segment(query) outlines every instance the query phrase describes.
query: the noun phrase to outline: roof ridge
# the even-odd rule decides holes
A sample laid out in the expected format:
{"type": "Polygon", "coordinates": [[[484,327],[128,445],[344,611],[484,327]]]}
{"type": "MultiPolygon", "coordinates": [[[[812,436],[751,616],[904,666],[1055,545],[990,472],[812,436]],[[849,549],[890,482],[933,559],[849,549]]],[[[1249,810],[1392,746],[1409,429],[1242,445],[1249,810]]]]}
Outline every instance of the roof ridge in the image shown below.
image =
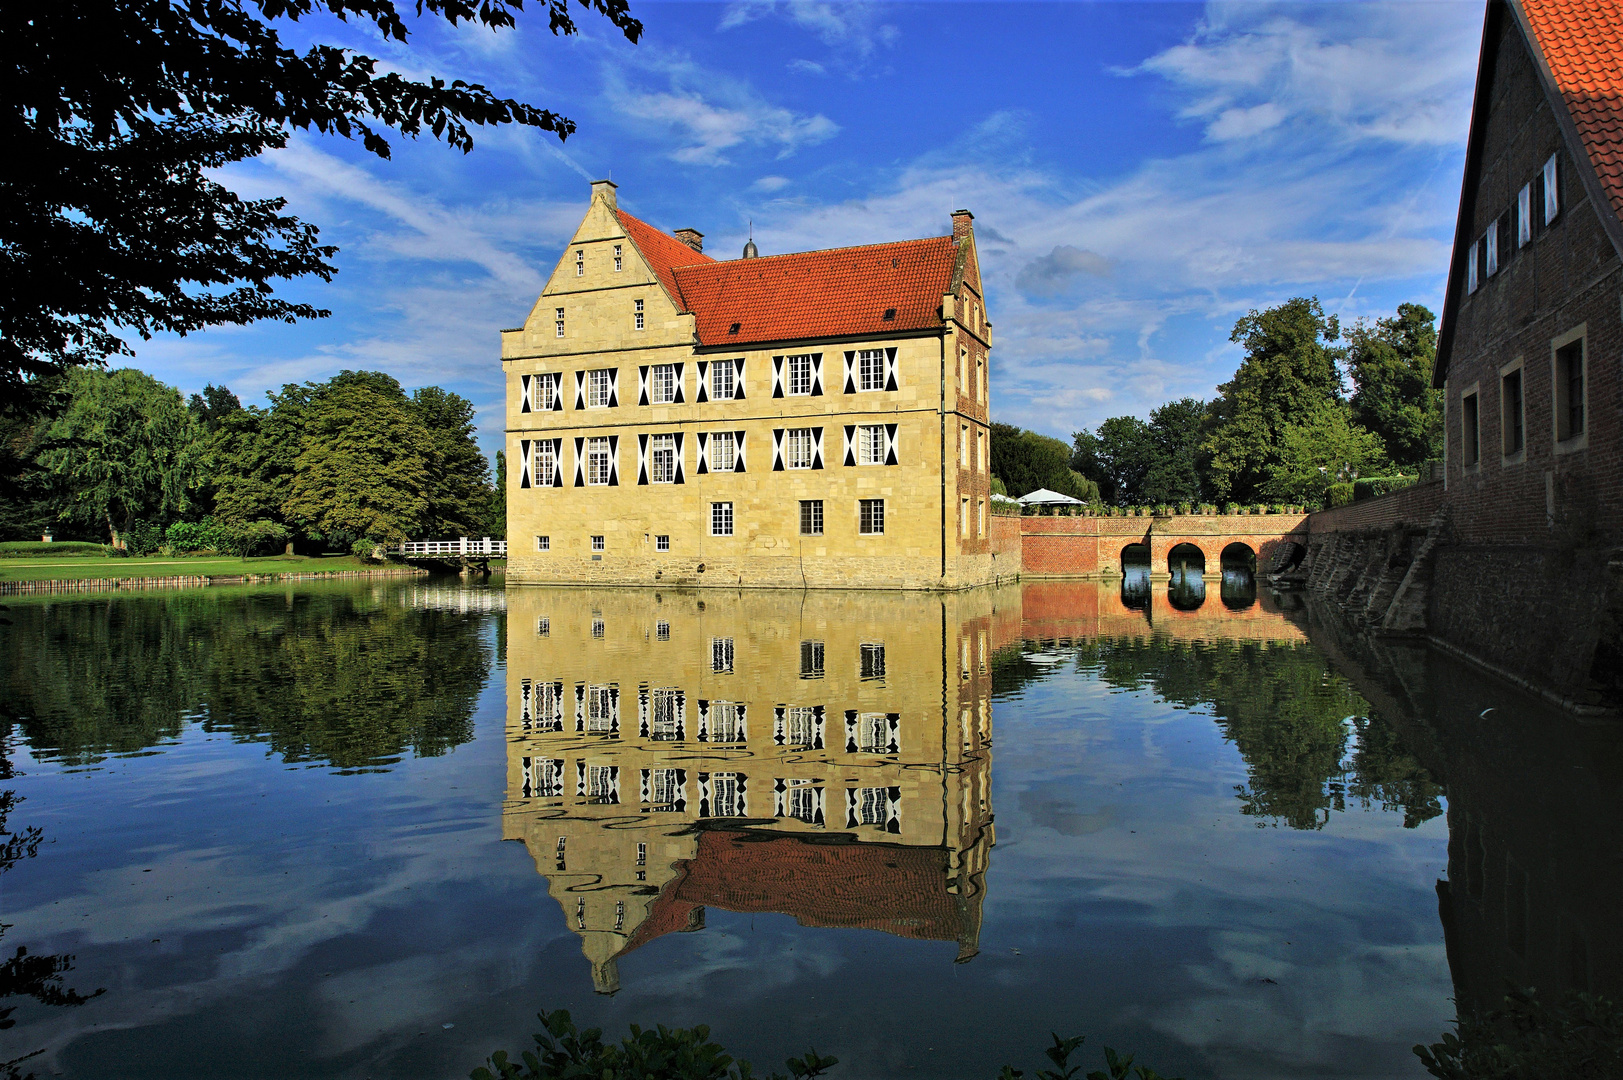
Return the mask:
{"type": "MultiPolygon", "coordinates": [[[[939,241],[954,241],[950,234],[932,237],[922,237],[903,240],[862,244],[756,256],[747,261],[754,263],[809,255],[830,254],[838,252],[849,252],[939,241]]],[[[683,265],[672,269],[687,269],[694,265],[705,265],[728,266],[746,261],[741,259],[727,260],[712,260],[708,263],[683,265]]]]}

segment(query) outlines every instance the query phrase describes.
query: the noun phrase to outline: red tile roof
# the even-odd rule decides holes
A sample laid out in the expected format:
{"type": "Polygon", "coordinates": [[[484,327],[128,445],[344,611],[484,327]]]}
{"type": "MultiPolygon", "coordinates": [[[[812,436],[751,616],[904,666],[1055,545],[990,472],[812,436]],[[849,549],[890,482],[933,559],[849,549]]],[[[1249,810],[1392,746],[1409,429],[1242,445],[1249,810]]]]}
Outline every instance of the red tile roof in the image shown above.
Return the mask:
{"type": "Polygon", "coordinates": [[[708,830],[701,833],[696,857],[680,864],[677,877],[668,883],[619,955],[623,955],[663,934],[692,927],[697,907],[712,906],[740,913],[773,912],[791,915],[804,926],[876,929],[914,939],[964,941],[975,936],[974,915],[947,891],[949,869],[946,849],[869,843],[809,843],[797,837],[738,831],[708,830]]]}
{"type": "Polygon", "coordinates": [[[714,261],[624,212],[618,214],[623,226],[677,305],[695,315],[701,345],[754,344],[775,341],[840,337],[939,328],[941,298],[950,291],[958,249],[950,236],[729,261],[714,261]]]}
{"type": "Polygon", "coordinates": [[[1520,7],[1552,74],[1556,87],[1564,100],[1615,213],[1623,218],[1623,18],[1615,0],[1521,0],[1520,7]]]}

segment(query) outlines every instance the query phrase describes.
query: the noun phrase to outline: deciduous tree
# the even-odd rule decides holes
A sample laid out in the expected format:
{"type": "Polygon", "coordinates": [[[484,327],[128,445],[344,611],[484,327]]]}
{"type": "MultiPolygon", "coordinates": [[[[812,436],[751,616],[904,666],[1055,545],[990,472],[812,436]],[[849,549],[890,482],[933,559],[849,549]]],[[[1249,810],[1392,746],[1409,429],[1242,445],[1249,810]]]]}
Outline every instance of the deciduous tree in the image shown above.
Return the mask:
{"type": "Polygon", "coordinates": [[[1274,461],[1270,464],[1268,478],[1258,492],[1263,499],[1273,502],[1309,504],[1323,500],[1328,484],[1384,473],[1391,467],[1379,437],[1353,423],[1344,404],[1337,402],[1320,403],[1306,416],[1286,426],[1281,433],[1274,461]]]}
{"type": "Polygon", "coordinates": [[[418,532],[430,508],[430,469],[436,448],[420,418],[406,402],[358,381],[325,389],[309,407],[283,513],[308,530],[381,540],[400,541],[418,532]]]}
{"type": "MultiPolygon", "coordinates": [[[[0,9],[0,145],[6,146],[0,173],[0,408],[40,391],[42,376],[132,350],[124,334],[186,333],[213,325],[319,317],[326,311],[275,296],[274,282],[309,275],[330,279],[335,248],[318,243],[316,229],[286,212],[283,198],[243,199],[217,179],[219,168],[285,145],[295,129],[360,139],[367,150],[387,159],[389,131],[415,138],[425,133],[467,153],[473,126],[517,123],[566,137],[575,127],[566,117],[461,80],[407,78],[398,67],[334,44],[318,43],[298,52],[284,43],[278,25],[324,16],[366,22],[387,43],[407,43],[409,23],[392,0],[19,0],[0,9]]],[[[523,0],[416,0],[415,14],[499,30],[512,27],[523,0]]],[[[582,0],[635,42],[643,29],[623,0],[582,0]]],[[[576,32],[566,0],[544,0],[554,35],[576,32]]]]}
{"type": "Polygon", "coordinates": [[[1390,460],[1407,469],[1442,454],[1442,392],[1430,387],[1437,342],[1434,314],[1422,305],[1400,304],[1395,317],[1377,320],[1373,325],[1361,322],[1348,330],[1347,367],[1355,388],[1350,400],[1352,420],[1381,438],[1390,460]]]}
{"type": "Polygon", "coordinates": [[[67,376],[68,407],[49,427],[37,460],[53,477],[60,516],[105,527],[113,543],[135,518],[163,518],[186,511],[197,477],[197,423],[178,392],[137,369],[110,371],[78,368],[67,376]]]}

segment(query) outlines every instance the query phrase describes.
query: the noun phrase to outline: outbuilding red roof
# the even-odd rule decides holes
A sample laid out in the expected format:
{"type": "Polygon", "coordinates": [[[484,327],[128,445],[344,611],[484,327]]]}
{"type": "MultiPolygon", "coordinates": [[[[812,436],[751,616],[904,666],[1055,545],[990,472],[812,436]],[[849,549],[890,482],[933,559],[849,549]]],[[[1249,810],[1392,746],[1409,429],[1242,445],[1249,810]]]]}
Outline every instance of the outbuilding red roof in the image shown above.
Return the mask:
{"type": "Polygon", "coordinates": [[[951,236],[716,262],[628,214],[619,211],[620,222],[678,307],[695,315],[700,344],[710,346],[882,334],[940,327],[942,297],[950,291],[958,251],[951,236]]]}
{"type": "Polygon", "coordinates": [[[1623,19],[1616,0],[1521,0],[1521,9],[1565,103],[1615,212],[1623,219],[1623,19]]]}

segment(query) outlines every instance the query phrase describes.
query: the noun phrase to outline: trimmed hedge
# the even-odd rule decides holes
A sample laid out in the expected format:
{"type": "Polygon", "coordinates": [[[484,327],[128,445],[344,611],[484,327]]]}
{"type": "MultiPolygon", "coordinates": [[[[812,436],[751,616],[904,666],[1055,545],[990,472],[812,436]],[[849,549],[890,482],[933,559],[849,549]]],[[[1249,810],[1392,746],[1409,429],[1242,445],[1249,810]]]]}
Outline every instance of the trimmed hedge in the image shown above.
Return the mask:
{"type": "Polygon", "coordinates": [[[48,543],[41,541],[14,541],[12,542],[0,542],[0,557],[17,558],[78,555],[109,555],[112,551],[108,546],[97,543],[69,541],[57,541],[48,543]]]}
{"type": "Polygon", "coordinates": [[[1326,502],[1329,507],[1336,507],[1350,505],[1355,499],[1354,483],[1350,482],[1332,483],[1328,488],[1326,502]]]}
{"type": "Polygon", "coordinates": [[[1353,481],[1354,501],[1381,496],[1411,486],[1417,482],[1417,476],[1395,476],[1366,478],[1353,481]]]}

